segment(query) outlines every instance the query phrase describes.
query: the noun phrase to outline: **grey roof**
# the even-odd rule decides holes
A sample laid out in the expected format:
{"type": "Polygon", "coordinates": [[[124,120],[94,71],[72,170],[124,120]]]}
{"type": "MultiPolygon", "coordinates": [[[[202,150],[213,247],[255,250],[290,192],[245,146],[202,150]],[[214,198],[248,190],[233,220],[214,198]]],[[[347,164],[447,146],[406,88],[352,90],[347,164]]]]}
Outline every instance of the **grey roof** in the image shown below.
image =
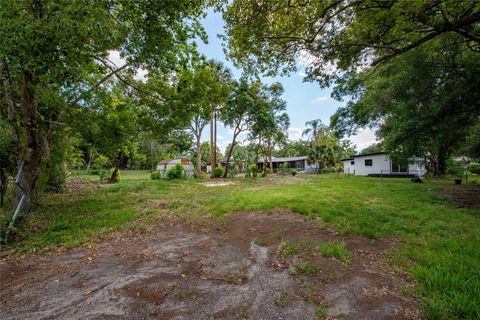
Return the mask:
{"type": "MultiPolygon", "coordinates": [[[[272,157],[272,162],[283,162],[294,161],[298,161],[308,159],[308,156],[299,156],[295,157],[272,157]]],[[[262,159],[258,159],[258,163],[263,163],[264,161],[263,157],[262,159]]]]}

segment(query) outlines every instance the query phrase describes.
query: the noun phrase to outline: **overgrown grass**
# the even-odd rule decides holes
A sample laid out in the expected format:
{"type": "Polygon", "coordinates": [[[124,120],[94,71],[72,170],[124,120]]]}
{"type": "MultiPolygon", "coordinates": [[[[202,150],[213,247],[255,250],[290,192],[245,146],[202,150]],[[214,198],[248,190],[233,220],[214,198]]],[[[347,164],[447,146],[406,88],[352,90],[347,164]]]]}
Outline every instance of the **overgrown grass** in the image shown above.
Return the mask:
{"type": "Polygon", "coordinates": [[[342,242],[330,242],[328,243],[324,243],[319,245],[315,247],[315,251],[324,256],[329,257],[333,257],[335,258],[344,264],[347,265],[350,263],[351,257],[349,252],[346,248],[344,243],[342,242]]]}
{"type": "MultiPolygon", "coordinates": [[[[188,213],[191,218],[206,216],[220,217],[229,212],[252,211],[267,213],[287,209],[332,226],[341,234],[357,234],[372,238],[386,236],[398,238],[404,245],[392,253],[392,260],[407,270],[418,280],[417,292],[422,298],[424,319],[480,319],[480,213],[478,209],[466,209],[454,208],[446,198],[438,195],[437,190],[451,186],[451,180],[429,181],[422,184],[413,184],[407,179],[381,179],[361,177],[344,178],[333,175],[295,177],[297,184],[280,182],[291,177],[243,179],[235,179],[235,184],[218,187],[205,187],[202,180],[176,181],[150,180],[147,172],[130,175],[123,171],[123,181],[116,185],[104,185],[79,192],[46,195],[41,206],[30,215],[22,230],[18,231],[18,242],[6,248],[24,251],[35,251],[60,245],[71,247],[90,241],[99,235],[110,231],[152,224],[158,217],[188,213]]],[[[343,255],[334,252],[329,254],[343,255]]]]}

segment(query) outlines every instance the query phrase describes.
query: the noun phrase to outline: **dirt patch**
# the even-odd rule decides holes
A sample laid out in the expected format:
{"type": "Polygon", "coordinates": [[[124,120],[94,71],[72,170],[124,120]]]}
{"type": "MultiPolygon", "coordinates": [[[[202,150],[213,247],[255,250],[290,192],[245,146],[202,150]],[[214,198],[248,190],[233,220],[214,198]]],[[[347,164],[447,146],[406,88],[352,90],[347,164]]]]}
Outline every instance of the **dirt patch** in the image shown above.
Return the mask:
{"type": "Polygon", "coordinates": [[[216,180],[211,180],[202,184],[205,186],[208,187],[217,187],[230,185],[235,184],[233,181],[228,180],[214,179],[216,180]]]}
{"type": "Polygon", "coordinates": [[[418,317],[416,300],[400,294],[402,288],[412,283],[382,258],[392,244],[388,239],[370,240],[359,237],[341,237],[332,230],[319,228],[315,221],[304,221],[300,215],[284,212],[270,215],[257,213],[233,214],[220,221],[205,221],[201,224],[189,225],[179,218],[152,233],[126,236],[122,235],[104,242],[96,249],[75,249],[60,254],[54,253],[39,254],[17,262],[3,261],[0,267],[1,284],[0,297],[0,319],[36,318],[81,319],[312,319],[325,314],[327,318],[364,319],[410,319],[418,317]],[[332,241],[343,242],[351,255],[351,262],[347,265],[333,258],[320,255],[314,251],[315,245],[332,241]],[[286,254],[285,243],[294,248],[286,254]],[[303,273],[298,265],[311,267],[303,273]]]}
{"type": "Polygon", "coordinates": [[[449,199],[456,207],[463,208],[480,208],[480,185],[476,183],[471,183],[464,185],[455,185],[449,188],[445,189],[439,191],[439,194],[449,199]]]}

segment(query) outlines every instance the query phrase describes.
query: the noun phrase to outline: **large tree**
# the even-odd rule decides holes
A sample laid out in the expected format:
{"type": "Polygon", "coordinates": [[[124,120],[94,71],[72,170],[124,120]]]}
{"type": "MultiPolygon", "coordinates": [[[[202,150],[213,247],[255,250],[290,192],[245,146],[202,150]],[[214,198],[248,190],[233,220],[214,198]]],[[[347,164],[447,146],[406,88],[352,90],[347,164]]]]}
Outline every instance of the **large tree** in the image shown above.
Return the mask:
{"type": "Polygon", "coordinates": [[[340,108],[332,118],[332,125],[340,135],[351,134],[361,127],[378,127],[377,134],[382,138],[385,149],[403,158],[415,155],[425,157],[431,165],[429,169],[436,175],[445,174],[446,159],[465,144],[467,138],[473,131],[473,127],[480,123],[480,81],[478,75],[480,71],[480,61],[477,54],[454,47],[444,48],[457,53],[455,60],[443,59],[429,46],[425,46],[418,50],[410,52],[378,68],[375,73],[366,71],[352,77],[343,85],[336,88],[336,95],[352,97],[345,107],[340,108]]]}
{"type": "Polygon", "coordinates": [[[271,0],[260,1],[254,0],[237,0],[227,3],[224,12],[226,27],[228,52],[237,64],[257,71],[276,73],[283,67],[284,71],[296,70],[299,61],[305,65],[309,80],[319,81],[323,85],[329,84],[336,76],[346,72],[353,72],[362,67],[378,64],[440,38],[450,37],[452,46],[459,46],[468,51],[478,51],[480,44],[480,7],[477,0],[395,0],[391,1],[365,0],[360,1],[316,0],[303,1],[271,0]]]}
{"type": "MultiPolygon", "coordinates": [[[[102,0],[98,1],[46,1],[34,0],[26,1],[6,0],[0,2],[0,42],[0,60],[3,82],[2,103],[13,108],[12,124],[22,123],[18,127],[18,136],[13,139],[25,143],[14,148],[19,152],[17,158],[24,161],[22,180],[23,189],[28,200],[34,191],[38,176],[48,174],[47,170],[40,170],[40,166],[53,146],[55,134],[68,125],[67,121],[74,110],[82,110],[98,89],[114,76],[125,83],[124,74],[141,67],[147,70],[169,70],[196,50],[192,39],[198,36],[205,40],[205,35],[198,21],[202,14],[205,0],[155,1],[102,0]],[[118,67],[108,62],[108,55],[115,49],[125,61],[118,67]]],[[[25,201],[27,210],[29,201],[25,201]]]]}
{"type": "Polygon", "coordinates": [[[225,104],[228,98],[230,87],[230,79],[226,78],[224,72],[228,72],[221,69],[215,61],[196,63],[190,68],[183,69],[179,74],[179,87],[178,91],[179,99],[183,105],[189,105],[193,113],[193,118],[189,126],[189,131],[195,136],[196,162],[196,176],[200,176],[202,163],[201,144],[201,138],[204,128],[209,123],[212,114],[221,106],[225,104]]]}

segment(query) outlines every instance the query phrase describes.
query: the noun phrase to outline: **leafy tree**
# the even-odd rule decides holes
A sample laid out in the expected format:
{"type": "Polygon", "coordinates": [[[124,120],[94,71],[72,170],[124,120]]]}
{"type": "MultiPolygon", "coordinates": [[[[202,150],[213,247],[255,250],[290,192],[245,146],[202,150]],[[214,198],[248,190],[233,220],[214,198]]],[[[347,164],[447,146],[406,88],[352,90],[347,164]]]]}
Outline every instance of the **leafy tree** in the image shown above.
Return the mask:
{"type": "Polygon", "coordinates": [[[458,53],[454,61],[441,59],[435,52],[435,47],[425,45],[417,50],[403,55],[381,66],[373,73],[365,71],[353,76],[341,86],[337,87],[335,95],[353,97],[346,106],[339,109],[332,119],[332,124],[339,135],[354,133],[358,128],[367,126],[378,127],[377,133],[383,140],[385,149],[397,157],[406,158],[414,155],[425,157],[434,175],[444,175],[446,167],[446,159],[462,147],[475,126],[480,122],[480,94],[477,88],[480,86],[478,75],[480,71],[480,61],[476,53],[464,51],[457,47],[451,47],[443,50],[451,50],[458,53]]]}
{"type": "Polygon", "coordinates": [[[199,23],[205,3],[203,0],[158,1],[154,2],[146,1],[107,0],[74,2],[54,1],[23,1],[8,0],[0,2],[0,42],[0,61],[5,94],[8,105],[14,106],[13,118],[22,123],[21,133],[13,141],[25,141],[24,145],[15,148],[19,150],[18,159],[25,161],[22,183],[28,199],[35,190],[37,178],[49,173],[39,169],[49,150],[53,150],[54,136],[68,125],[68,120],[75,111],[80,113],[86,108],[86,101],[93,98],[97,89],[113,76],[124,82],[128,82],[125,75],[141,67],[147,70],[169,70],[196,51],[195,45],[190,40],[198,36],[205,40],[205,35],[199,23]],[[107,55],[116,49],[125,60],[125,64],[117,68],[108,62],[107,55]]]}
{"type": "Polygon", "coordinates": [[[278,149],[273,151],[273,155],[277,157],[286,157],[303,156],[308,155],[311,145],[309,142],[302,140],[298,140],[296,141],[286,141],[280,145],[278,149]]]}
{"type": "MultiPolygon", "coordinates": [[[[311,145],[312,149],[316,149],[317,143],[317,134],[320,129],[322,129],[326,128],[326,127],[319,118],[315,120],[313,120],[305,122],[306,129],[304,129],[302,133],[302,137],[306,137],[305,136],[309,137],[311,141],[311,145]]],[[[318,157],[314,157],[311,159],[315,159],[315,168],[318,172],[319,166],[319,161],[318,157]]]]}
{"type": "Polygon", "coordinates": [[[189,130],[195,136],[196,162],[196,175],[200,177],[202,160],[201,147],[201,138],[204,128],[210,120],[211,115],[216,109],[227,101],[230,88],[230,83],[224,80],[223,76],[220,72],[219,68],[214,67],[215,62],[212,62],[212,66],[210,63],[202,63],[182,70],[179,74],[178,94],[181,101],[184,105],[190,106],[194,114],[193,118],[189,126],[189,130]]]}
{"type": "MultiPolygon", "coordinates": [[[[282,68],[284,72],[296,70],[300,59],[307,65],[308,80],[318,81],[324,86],[345,73],[354,72],[360,68],[370,65],[376,65],[440,39],[450,39],[450,45],[472,52],[478,51],[480,43],[480,8],[477,0],[467,0],[463,1],[449,0],[440,1],[434,0],[415,1],[409,0],[383,1],[374,0],[354,1],[334,1],[314,0],[310,1],[244,0],[237,0],[229,2],[224,11],[226,26],[228,52],[239,66],[271,74],[277,73],[282,68]]],[[[439,54],[454,58],[454,53],[441,50],[439,54]]]]}
{"type": "Polygon", "coordinates": [[[228,167],[235,147],[237,143],[237,136],[243,132],[252,130],[251,137],[256,137],[260,134],[266,135],[270,135],[278,131],[279,125],[288,128],[288,115],[278,113],[285,109],[285,103],[280,97],[283,92],[283,87],[278,83],[274,83],[270,86],[266,86],[257,81],[250,83],[243,77],[240,81],[236,82],[230,98],[225,108],[221,110],[221,118],[225,125],[233,129],[233,137],[232,142],[226,153],[226,169],[224,173],[225,178],[228,174],[228,167]],[[269,129],[274,131],[267,133],[269,129]]]}

